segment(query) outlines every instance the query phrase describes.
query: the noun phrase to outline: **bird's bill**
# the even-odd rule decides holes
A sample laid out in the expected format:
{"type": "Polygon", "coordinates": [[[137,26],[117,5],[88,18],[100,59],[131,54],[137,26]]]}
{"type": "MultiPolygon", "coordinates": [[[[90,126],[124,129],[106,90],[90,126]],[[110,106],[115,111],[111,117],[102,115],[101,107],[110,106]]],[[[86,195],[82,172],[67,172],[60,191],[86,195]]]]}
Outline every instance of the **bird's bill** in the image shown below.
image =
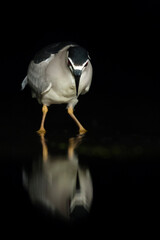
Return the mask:
{"type": "Polygon", "coordinates": [[[78,96],[79,84],[81,75],[81,71],[75,71],[74,74],[75,81],[76,89],[76,96],[78,96]]]}
{"type": "Polygon", "coordinates": [[[81,77],[77,76],[75,78],[76,92],[76,96],[78,96],[79,84],[80,78],[81,77]]]}

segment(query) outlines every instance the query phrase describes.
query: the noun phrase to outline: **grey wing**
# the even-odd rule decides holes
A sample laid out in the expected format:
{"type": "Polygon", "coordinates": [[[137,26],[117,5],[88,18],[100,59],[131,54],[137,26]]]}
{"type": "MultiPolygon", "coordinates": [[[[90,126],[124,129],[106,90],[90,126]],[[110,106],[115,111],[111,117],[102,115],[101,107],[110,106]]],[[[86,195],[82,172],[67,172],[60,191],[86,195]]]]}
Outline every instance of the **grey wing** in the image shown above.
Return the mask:
{"type": "Polygon", "coordinates": [[[28,83],[27,75],[23,81],[22,80],[21,86],[21,90],[25,90],[24,89],[28,83]]]}
{"type": "Polygon", "coordinates": [[[48,91],[49,91],[52,86],[51,82],[48,82],[46,76],[45,71],[46,73],[46,68],[51,59],[53,59],[54,56],[51,56],[51,57],[44,61],[38,64],[35,64],[34,61],[31,61],[30,65],[29,65],[27,77],[28,83],[35,93],[39,95],[44,93],[48,91]]]}
{"type": "Polygon", "coordinates": [[[75,43],[71,42],[60,42],[58,43],[49,45],[44,48],[37,53],[30,64],[28,69],[28,73],[27,76],[22,83],[22,91],[26,85],[27,84],[31,85],[30,86],[36,94],[42,94],[48,91],[52,86],[51,82],[47,82],[47,77],[46,79],[45,73],[46,68],[51,60],[53,60],[56,53],[57,53],[62,49],[67,46],[72,45],[76,45],[75,43]]]}

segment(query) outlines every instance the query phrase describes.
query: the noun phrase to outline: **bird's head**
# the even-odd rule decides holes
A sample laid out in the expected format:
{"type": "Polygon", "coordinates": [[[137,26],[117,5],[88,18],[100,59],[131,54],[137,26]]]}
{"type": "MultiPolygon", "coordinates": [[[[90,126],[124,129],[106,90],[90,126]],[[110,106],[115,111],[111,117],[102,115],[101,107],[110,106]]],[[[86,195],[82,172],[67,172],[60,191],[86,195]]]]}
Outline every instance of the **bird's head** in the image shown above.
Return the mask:
{"type": "Polygon", "coordinates": [[[82,47],[78,46],[73,46],[68,49],[68,57],[67,62],[68,60],[68,66],[71,72],[74,77],[76,86],[76,94],[78,97],[78,92],[80,79],[82,74],[86,69],[88,65],[90,58],[88,54],[87,50],[82,47]]]}

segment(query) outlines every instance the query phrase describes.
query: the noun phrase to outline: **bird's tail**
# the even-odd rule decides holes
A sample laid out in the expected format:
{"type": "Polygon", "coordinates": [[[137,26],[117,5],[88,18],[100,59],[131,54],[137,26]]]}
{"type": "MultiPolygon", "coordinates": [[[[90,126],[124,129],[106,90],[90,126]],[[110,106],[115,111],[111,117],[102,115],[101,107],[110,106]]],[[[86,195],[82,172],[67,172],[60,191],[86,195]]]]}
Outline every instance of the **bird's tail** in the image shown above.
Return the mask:
{"type": "Polygon", "coordinates": [[[25,90],[24,89],[26,86],[28,82],[28,80],[27,76],[26,76],[21,84],[21,90],[25,90]]]}

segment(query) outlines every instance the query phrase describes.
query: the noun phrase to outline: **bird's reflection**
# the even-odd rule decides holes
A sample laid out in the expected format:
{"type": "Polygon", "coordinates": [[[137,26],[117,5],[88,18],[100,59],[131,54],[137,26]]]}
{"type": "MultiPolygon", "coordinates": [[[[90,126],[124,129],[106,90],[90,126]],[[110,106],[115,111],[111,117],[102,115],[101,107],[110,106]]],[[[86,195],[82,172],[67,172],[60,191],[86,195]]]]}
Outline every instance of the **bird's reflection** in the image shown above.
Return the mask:
{"type": "Polygon", "coordinates": [[[41,134],[40,136],[42,148],[42,157],[40,161],[36,161],[32,166],[31,174],[27,174],[27,172],[23,170],[23,179],[24,185],[28,192],[32,201],[35,203],[40,203],[48,209],[52,211],[52,213],[57,213],[62,216],[69,219],[74,219],[88,215],[91,205],[93,196],[93,189],[91,176],[88,168],[81,167],[79,163],[78,156],[75,152],[75,148],[82,142],[83,136],[79,136],[75,137],[69,139],[68,146],[68,151],[66,155],[60,156],[53,156],[48,153],[48,149],[44,135],[45,134],[41,134]]]}

